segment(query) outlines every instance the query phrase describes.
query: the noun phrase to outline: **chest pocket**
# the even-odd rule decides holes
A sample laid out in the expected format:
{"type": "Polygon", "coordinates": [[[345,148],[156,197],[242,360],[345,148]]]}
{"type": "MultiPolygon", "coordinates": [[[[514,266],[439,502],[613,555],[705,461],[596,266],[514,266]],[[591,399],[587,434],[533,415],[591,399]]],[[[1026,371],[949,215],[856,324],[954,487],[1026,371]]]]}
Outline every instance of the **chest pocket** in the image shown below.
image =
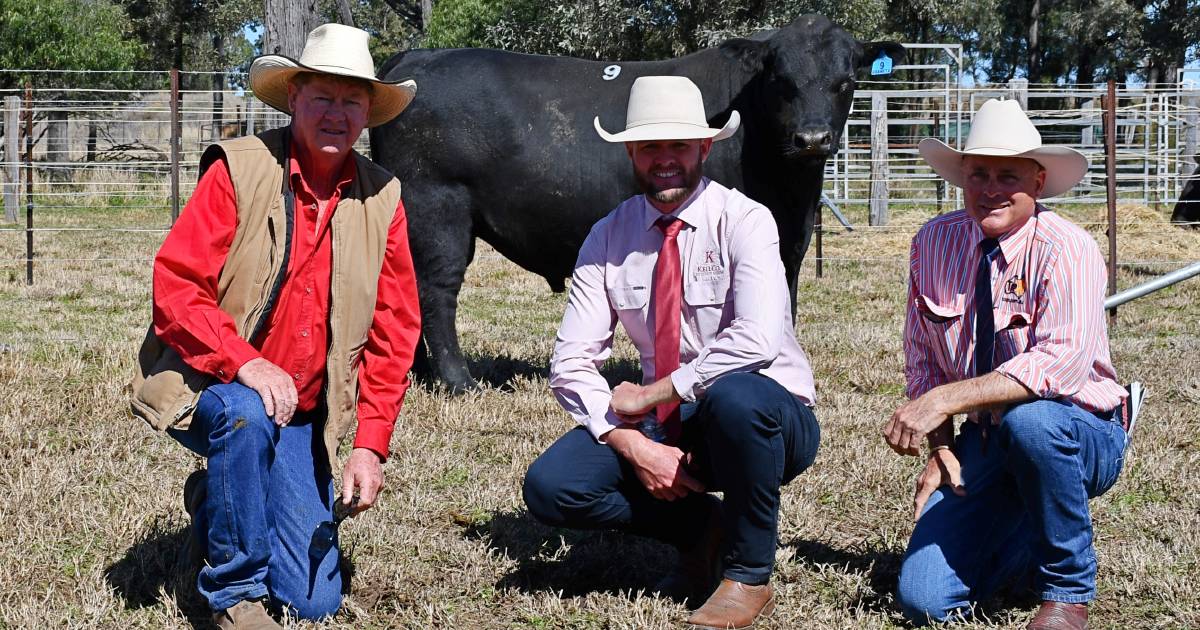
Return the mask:
{"type": "Polygon", "coordinates": [[[627,285],[625,286],[615,286],[607,289],[609,300],[614,309],[619,310],[641,309],[646,306],[650,295],[650,287],[638,285],[627,285]]]}
{"type": "Polygon", "coordinates": [[[995,343],[997,348],[1003,352],[1002,356],[1009,357],[1019,354],[1027,350],[1029,346],[1032,332],[1032,315],[1023,309],[1000,306],[994,310],[996,333],[995,343]]]}
{"type": "Polygon", "coordinates": [[[691,279],[685,284],[683,298],[686,303],[694,307],[716,305],[722,305],[726,302],[730,284],[730,278],[727,271],[717,274],[706,275],[696,279],[691,279]]]}
{"type": "Polygon", "coordinates": [[[956,370],[956,359],[960,345],[970,342],[963,336],[964,328],[963,324],[965,309],[964,296],[960,294],[942,302],[937,301],[925,295],[917,295],[916,300],[916,308],[924,320],[923,324],[929,337],[938,364],[951,373],[956,370]]]}

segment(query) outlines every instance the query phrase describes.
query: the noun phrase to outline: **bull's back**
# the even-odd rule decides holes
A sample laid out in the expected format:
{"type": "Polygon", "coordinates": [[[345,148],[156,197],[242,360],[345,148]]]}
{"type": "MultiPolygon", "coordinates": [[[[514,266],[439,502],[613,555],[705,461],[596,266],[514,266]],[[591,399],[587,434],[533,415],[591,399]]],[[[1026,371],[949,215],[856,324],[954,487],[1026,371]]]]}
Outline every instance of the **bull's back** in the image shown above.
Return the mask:
{"type": "Polygon", "coordinates": [[[501,253],[527,269],[551,278],[568,276],[576,254],[591,225],[631,193],[634,185],[623,148],[602,141],[592,128],[592,117],[598,114],[609,129],[622,129],[630,80],[603,80],[604,63],[567,58],[519,54],[485,49],[412,50],[391,59],[380,74],[387,80],[415,79],[419,91],[411,106],[399,118],[371,132],[374,159],[397,175],[405,186],[405,203],[413,223],[454,221],[489,242],[501,253]]]}
{"type": "MultiPolygon", "coordinates": [[[[601,140],[593,128],[593,118],[599,115],[602,125],[611,132],[623,130],[630,86],[638,76],[661,74],[689,75],[702,88],[710,115],[723,110],[727,78],[717,66],[718,53],[713,50],[678,59],[654,62],[610,62],[524,54],[486,49],[418,49],[399,54],[386,63],[380,74],[387,80],[415,79],[419,92],[410,107],[395,120],[371,132],[373,158],[398,176],[405,186],[405,202],[413,223],[454,221],[469,224],[471,230],[519,265],[549,278],[568,276],[576,254],[591,225],[637,189],[624,148],[601,140]]],[[[740,173],[737,169],[740,139],[724,141],[709,160],[705,171],[731,186],[740,186],[740,173]]]]}

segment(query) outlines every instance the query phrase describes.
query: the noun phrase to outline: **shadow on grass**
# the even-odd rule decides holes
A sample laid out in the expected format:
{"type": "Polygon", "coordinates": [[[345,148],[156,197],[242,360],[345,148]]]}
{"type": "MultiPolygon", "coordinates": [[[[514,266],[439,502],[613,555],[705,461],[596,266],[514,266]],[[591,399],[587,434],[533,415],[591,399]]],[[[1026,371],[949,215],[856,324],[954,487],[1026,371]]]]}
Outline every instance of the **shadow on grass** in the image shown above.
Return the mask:
{"type": "MultiPolygon", "coordinates": [[[[469,372],[481,385],[508,392],[514,391],[514,381],[523,378],[548,378],[549,372],[548,356],[541,360],[535,361],[503,355],[499,356],[486,356],[467,354],[466,359],[469,372]]],[[[640,364],[635,360],[622,359],[608,361],[599,371],[612,387],[623,381],[640,382],[641,376],[640,364]]],[[[424,387],[436,388],[441,385],[434,380],[423,354],[419,353],[414,362],[413,371],[416,381],[424,387]]]]}
{"type": "MultiPolygon", "coordinates": [[[[185,543],[191,534],[189,524],[181,525],[174,519],[159,517],[153,521],[143,537],[127,550],[125,556],[105,569],[105,580],[124,601],[127,610],[136,610],[160,605],[164,596],[172,598],[193,628],[209,630],[217,627],[212,621],[212,612],[197,588],[197,578],[201,565],[195,564],[186,557],[185,543]]],[[[349,593],[355,570],[344,549],[339,549],[339,561],[343,576],[343,594],[349,593]]]]}
{"type": "Polygon", "coordinates": [[[515,561],[518,565],[496,583],[497,589],[514,588],[524,593],[543,592],[561,592],[561,597],[575,597],[597,592],[633,599],[638,590],[649,591],[653,585],[674,562],[675,552],[667,545],[640,537],[609,531],[580,531],[548,527],[538,522],[525,511],[515,512],[493,512],[488,519],[466,526],[463,532],[464,537],[486,541],[490,548],[515,561]]]}
{"type": "MultiPolygon", "coordinates": [[[[469,356],[467,361],[470,372],[478,381],[503,391],[513,391],[512,381],[519,378],[543,377],[548,378],[549,372],[548,356],[546,362],[535,362],[504,356],[493,357],[469,356]]],[[[639,362],[635,360],[620,359],[607,361],[600,369],[601,374],[611,386],[626,381],[639,383],[642,376],[639,362]]]]}
{"type": "Polygon", "coordinates": [[[105,580],[125,602],[126,609],[140,609],[158,605],[163,595],[173,598],[194,628],[215,628],[207,604],[197,591],[196,582],[198,567],[192,566],[184,555],[183,547],[190,534],[189,527],[171,519],[159,517],[153,521],[143,537],[127,550],[125,556],[105,569],[105,580]]]}
{"type": "Polygon", "coordinates": [[[795,539],[782,545],[795,551],[795,561],[803,565],[832,565],[847,573],[866,574],[870,590],[859,593],[858,599],[851,604],[870,611],[888,613],[901,612],[893,597],[898,581],[898,575],[902,558],[901,554],[895,552],[868,548],[863,550],[839,549],[821,541],[795,539]]]}
{"type": "MultiPolygon", "coordinates": [[[[848,602],[849,606],[887,615],[902,613],[894,597],[897,587],[902,555],[896,552],[872,548],[857,550],[835,548],[822,541],[795,539],[785,544],[795,551],[795,563],[816,565],[829,565],[840,568],[845,573],[865,575],[870,588],[859,592],[855,600],[848,602]]],[[[986,619],[994,615],[999,615],[1009,610],[1025,610],[1036,608],[1039,603],[1030,581],[1028,584],[1013,584],[1002,588],[1000,592],[981,603],[976,609],[976,615],[986,619]]]]}

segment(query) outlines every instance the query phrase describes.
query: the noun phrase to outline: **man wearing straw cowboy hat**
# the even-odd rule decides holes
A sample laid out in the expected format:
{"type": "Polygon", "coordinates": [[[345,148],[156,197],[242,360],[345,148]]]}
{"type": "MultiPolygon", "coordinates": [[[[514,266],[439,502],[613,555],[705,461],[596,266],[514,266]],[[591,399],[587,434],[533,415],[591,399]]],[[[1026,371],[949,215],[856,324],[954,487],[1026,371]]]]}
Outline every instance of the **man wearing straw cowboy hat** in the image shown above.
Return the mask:
{"type": "Polygon", "coordinates": [[[1111,361],[1104,313],[1105,265],[1093,237],[1037,201],[1066,193],[1087,174],[1087,158],[1070,148],[1043,145],[1039,133],[1015,101],[989,100],[977,113],[963,151],[956,151],[935,138],[919,144],[920,153],[941,178],[964,189],[965,209],[927,222],[912,240],[905,345],[908,402],[899,408],[883,428],[886,442],[899,454],[919,455],[923,439],[930,446],[927,463],[917,480],[914,502],[916,523],[901,569],[897,598],[908,618],[918,623],[958,618],[1006,584],[1030,580],[1043,602],[1029,629],[1079,629],[1087,627],[1087,602],[1095,597],[1096,562],[1087,500],[1111,488],[1121,471],[1127,440],[1126,390],[1117,382],[1111,361]],[[956,437],[952,418],[957,414],[968,415],[956,437]]]}
{"type": "Polygon", "coordinates": [[[720,130],[708,126],[699,89],[687,78],[654,76],[635,79],[630,92],[625,132],[609,134],[595,121],[597,131],[605,141],[623,143],[643,194],[628,199],[593,227],[579,253],[550,368],[551,387],[560,404],[581,426],[567,432],[531,465],[525,478],[524,498],[532,514],[547,524],[583,529],[614,528],[670,542],[681,552],[678,568],[659,589],[703,604],[687,621],[695,628],[745,628],[776,605],[770,580],[776,548],[780,488],[814,462],[820,431],[811,407],[815,396],[810,365],[795,338],[776,225],[767,207],[702,176],[702,165],[714,142],[730,137],[740,124],[737,111],[720,130]],[[609,356],[618,320],[640,352],[643,384],[622,383],[612,390],[597,369],[609,356]],[[724,491],[723,502],[707,491],[724,491]]]}
{"type": "Polygon", "coordinates": [[[337,448],[348,431],[357,428],[353,446],[343,469],[340,492],[345,510],[362,511],[376,503],[394,423],[403,400],[419,327],[419,310],[398,181],[351,148],[363,129],[398,116],[416,94],[414,82],[388,83],[375,80],[365,31],[330,23],[311,31],[299,61],[272,54],[254,60],[249,79],[256,98],[292,116],[289,126],[211,146],[202,155],[197,189],[154,260],[153,323],[140,352],[132,399],[133,412],[208,460],[208,473],[195,473],[185,485],[185,503],[193,518],[194,537],[208,559],[197,583],[221,628],[276,628],[267,608],[310,620],[334,614],[340,606],[343,581],[337,553],[331,553],[337,448]]]}

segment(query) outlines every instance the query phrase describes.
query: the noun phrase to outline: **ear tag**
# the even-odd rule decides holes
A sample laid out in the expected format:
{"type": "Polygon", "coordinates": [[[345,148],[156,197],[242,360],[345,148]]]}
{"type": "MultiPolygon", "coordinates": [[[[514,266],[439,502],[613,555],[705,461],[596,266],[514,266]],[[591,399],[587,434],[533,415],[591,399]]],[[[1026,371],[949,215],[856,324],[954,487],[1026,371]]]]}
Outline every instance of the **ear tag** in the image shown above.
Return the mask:
{"type": "Polygon", "coordinates": [[[885,52],[880,51],[879,57],[872,63],[871,70],[871,75],[875,76],[880,75],[886,75],[891,74],[893,66],[892,60],[885,52]]]}

